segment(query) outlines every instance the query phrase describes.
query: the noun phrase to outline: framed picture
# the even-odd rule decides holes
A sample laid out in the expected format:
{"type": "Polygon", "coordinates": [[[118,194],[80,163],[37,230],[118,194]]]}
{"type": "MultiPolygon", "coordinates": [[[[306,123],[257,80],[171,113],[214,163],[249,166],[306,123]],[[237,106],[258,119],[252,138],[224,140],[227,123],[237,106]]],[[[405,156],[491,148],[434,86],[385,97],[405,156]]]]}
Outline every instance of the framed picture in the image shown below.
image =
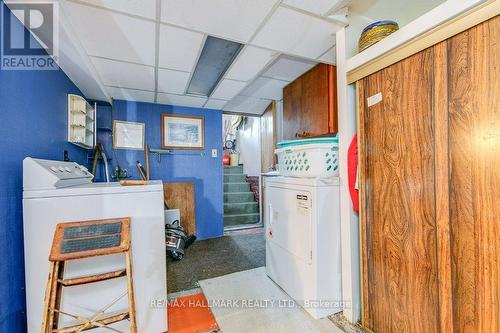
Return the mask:
{"type": "Polygon", "coordinates": [[[196,116],[170,115],[166,114],[162,114],[161,118],[162,120],[162,149],[204,149],[204,118],[196,116]]]}
{"type": "Polygon", "coordinates": [[[113,125],[113,149],[121,149],[142,150],[144,149],[145,133],[145,124],[143,123],[131,122],[114,120],[113,125]]]}

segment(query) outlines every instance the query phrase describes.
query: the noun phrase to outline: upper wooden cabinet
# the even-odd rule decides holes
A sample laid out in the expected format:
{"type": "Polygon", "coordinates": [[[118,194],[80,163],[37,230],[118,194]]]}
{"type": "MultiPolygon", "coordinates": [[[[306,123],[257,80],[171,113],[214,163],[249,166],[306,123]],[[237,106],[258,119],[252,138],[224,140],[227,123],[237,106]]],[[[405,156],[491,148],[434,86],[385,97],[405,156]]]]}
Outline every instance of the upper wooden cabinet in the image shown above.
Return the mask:
{"type": "Polygon", "coordinates": [[[337,111],[336,88],[336,67],[331,65],[319,64],[294,81],[284,88],[283,95],[283,139],[292,139],[315,136],[330,133],[337,133],[337,111]]]}

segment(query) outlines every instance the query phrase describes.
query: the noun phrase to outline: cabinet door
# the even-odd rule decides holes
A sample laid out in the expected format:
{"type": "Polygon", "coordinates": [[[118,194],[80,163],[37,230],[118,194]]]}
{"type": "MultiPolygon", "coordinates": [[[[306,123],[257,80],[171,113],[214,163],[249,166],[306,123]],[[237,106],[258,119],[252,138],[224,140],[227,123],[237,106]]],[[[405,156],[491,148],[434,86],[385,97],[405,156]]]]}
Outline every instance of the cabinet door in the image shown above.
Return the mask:
{"type": "Polygon", "coordinates": [[[325,134],[329,132],[329,84],[328,80],[329,76],[328,65],[323,64],[319,64],[300,78],[302,82],[302,102],[300,116],[300,132],[305,132],[312,136],[317,135],[325,134]]]}
{"type": "Polygon", "coordinates": [[[450,219],[452,266],[453,319],[455,332],[500,332],[499,314],[500,310],[500,117],[500,16],[496,17],[448,40],[448,87],[450,186],[450,219]]]}
{"type": "Polygon", "coordinates": [[[319,64],[285,87],[283,93],[283,135],[284,139],[295,139],[298,135],[315,136],[324,134],[337,132],[337,116],[336,83],[335,66],[319,64]]]}
{"type": "Polygon", "coordinates": [[[302,81],[300,78],[286,86],[283,91],[283,139],[288,140],[295,139],[297,133],[301,132],[301,120],[302,116],[301,112],[302,108],[302,81]]]}
{"type": "Polygon", "coordinates": [[[434,157],[433,117],[433,49],[427,49],[404,60],[367,77],[358,82],[360,105],[359,145],[361,161],[360,165],[362,241],[363,249],[363,321],[365,326],[375,332],[391,333],[438,332],[438,299],[436,245],[434,157]],[[367,99],[374,101],[369,106],[367,99]],[[377,93],[381,98],[377,103],[377,93]]]}

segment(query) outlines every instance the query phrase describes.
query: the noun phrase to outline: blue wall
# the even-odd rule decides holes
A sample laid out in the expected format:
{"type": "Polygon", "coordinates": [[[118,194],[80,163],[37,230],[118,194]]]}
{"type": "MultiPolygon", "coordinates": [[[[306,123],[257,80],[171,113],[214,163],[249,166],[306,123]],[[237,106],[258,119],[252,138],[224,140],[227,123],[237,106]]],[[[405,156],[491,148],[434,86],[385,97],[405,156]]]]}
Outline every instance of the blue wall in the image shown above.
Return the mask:
{"type": "MultiPolygon", "coordinates": [[[[159,148],[161,144],[161,113],[173,114],[203,116],[205,123],[205,156],[162,155],[161,162],[158,162],[156,154],[150,154],[150,169],[151,179],[160,179],[166,182],[193,182],[195,187],[195,200],[196,232],[198,239],[202,239],[223,236],[223,171],[221,153],[222,131],[222,111],[217,110],[193,108],[124,101],[114,101],[112,113],[114,119],[145,123],[146,141],[151,148],[159,148]],[[217,158],[211,158],[211,149],[219,149],[217,158]]],[[[144,151],[116,150],[113,163],[119,162],[121,167],[131,171],[135,179],[139,179],[135,166],[138,159],[144,165],[144,151]]],[[[187,152],[201,152],[188,150],[187,152]]],[[[106,146],[108,152],[112,151],[106,146]]]]}
{"type": "MultiPolygon", "coordinates": [[[[0,186],[0,332],[26,332],[25,315],[23,235],[22,206],[22,160],[27,156],[63,160],[63,150],[68,150],[71,159],[80,163],[86,163],[86,151],[66,142],[67,110],[67,93],[82,94],[79,90],[62,71],[10,71],[0,70],[0,145],[2,153],[0,159],[0,174],[2,178],[0,186]]],[[[16,21],[15,29],[23,29],[22,25],[16,21]]],[[[39,277],[45,279],[45,275],[39,277]]],[[[2,1],[0,6],[4,6],[2,1]]]]}

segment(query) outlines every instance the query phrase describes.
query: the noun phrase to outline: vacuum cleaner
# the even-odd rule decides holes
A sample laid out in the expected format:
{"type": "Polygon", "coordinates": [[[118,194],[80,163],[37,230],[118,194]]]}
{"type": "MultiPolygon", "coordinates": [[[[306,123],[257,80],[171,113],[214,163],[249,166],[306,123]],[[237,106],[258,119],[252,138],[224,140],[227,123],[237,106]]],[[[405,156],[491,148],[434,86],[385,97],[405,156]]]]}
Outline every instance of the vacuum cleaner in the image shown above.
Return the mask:
{"type": "Polygon", "coordinates": [[[179,220],[175,220],[172,224],[167,224],[165,228],[166,244],[166,248],[168,252],[172,259],[177,261],[182,259],[185,253],[184,250],[188,248],[196,239],[196,235],[188,235],[184,228],[180,225],[179,220]]]}

